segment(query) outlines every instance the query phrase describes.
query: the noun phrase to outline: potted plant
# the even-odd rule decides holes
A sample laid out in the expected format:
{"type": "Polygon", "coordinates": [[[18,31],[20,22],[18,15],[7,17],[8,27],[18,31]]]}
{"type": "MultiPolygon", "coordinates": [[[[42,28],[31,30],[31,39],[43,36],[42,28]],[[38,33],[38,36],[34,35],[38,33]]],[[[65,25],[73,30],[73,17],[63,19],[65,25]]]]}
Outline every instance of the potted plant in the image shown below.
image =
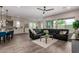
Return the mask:
{"type": "Polygon", "coordinates": [[[75,30],[75,34],[77,39],[79,36],[79,20],[75,20],[77,21],[73,22],[73,27],[75,30]]]}

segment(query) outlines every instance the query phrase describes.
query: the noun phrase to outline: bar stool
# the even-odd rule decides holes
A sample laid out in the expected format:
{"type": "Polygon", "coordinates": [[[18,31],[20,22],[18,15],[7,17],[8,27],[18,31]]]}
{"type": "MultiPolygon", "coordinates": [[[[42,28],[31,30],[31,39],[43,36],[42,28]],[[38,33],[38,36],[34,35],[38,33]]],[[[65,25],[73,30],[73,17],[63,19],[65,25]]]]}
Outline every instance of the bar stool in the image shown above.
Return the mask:
{"type": "Polygon", "coordinates": [[[12,40],[14,33],[14,31],[10,31],[10,37],[12,40]]]}
{"type": "Polygon", "coordinates": [[[10,32],[6,32],[6,39],[9,40],[10,40],[10,32]]]}
{"type": "Polygon", "coordinates": [[[4,43],[5,43],[6,36],[6,32],[0,32],[0,44],[3,39],[4,43]]]}

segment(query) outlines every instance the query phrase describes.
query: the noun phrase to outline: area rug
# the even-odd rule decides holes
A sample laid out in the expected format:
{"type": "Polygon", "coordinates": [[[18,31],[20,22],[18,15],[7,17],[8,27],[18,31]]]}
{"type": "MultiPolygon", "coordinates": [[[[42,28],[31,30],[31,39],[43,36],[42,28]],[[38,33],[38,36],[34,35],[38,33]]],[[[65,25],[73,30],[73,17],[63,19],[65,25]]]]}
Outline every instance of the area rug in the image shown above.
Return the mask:
{"type": "Polygon", "coordinates": [[[76,39],[75,35],[74,33],[71,37],[71,39],[76,39]]]}
{"type": "Polygon", "coordinates": [[[47,45],[45,42],[45,38],[42,38],[40,42],[40,39],[35,40],[31,41],[33,42],[38,45],[39,45],[44,48],[46,48],[53,44],[57,41],[59,40],[55,39],[52,40],[52,38],[48,38],[47,41],[47,45]]]}

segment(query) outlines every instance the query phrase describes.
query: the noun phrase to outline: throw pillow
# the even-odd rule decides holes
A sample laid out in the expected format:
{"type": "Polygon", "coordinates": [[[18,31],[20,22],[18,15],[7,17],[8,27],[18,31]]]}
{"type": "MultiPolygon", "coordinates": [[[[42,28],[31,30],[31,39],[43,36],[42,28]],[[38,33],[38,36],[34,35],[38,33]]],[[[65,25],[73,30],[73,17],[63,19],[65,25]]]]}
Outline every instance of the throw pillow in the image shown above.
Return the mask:
{"type": "Polygon", "coordinates": [[[66,34],[68,32],[64,31],[63,30],[63,34],[66,34]]]}
{"type": "Polygon", "coordinates": [[[66,31],[60,31],[60,34],[66,34],[66,31]]]}

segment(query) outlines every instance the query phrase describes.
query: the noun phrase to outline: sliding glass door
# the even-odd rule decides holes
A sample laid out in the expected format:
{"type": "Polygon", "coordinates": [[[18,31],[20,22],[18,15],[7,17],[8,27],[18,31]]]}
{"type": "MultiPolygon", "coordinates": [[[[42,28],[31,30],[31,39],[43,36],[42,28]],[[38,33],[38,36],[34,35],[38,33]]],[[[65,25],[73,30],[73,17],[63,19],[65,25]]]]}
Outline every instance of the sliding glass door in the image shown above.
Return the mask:
{"type": "Polygon", "coordinates": [[[73,22],[76,20],[73,18],[71,19],[63,19],[57,20],[53,20],[53,28],[58,29],[69,29],[71,33],[72,32],[74,31],[73,24],[73,22]]]}
{"type": "Polygon", "coordinates": [[[53,21],[51,20],[49,21],[47,21],[46,24],[46,28],[50,29],[53,28],[53,21]]]}
{"type": "Polygon", "coordinates": [[[76,20],[74,19],[66,19],[64,20],[66,24],[66,29],[69,29],[71,33],[74,31],[73,24],[73,22],[76,20]]]}
{"type": "Polygon", "coordinates": [[[66,25],[64,20],[57,20],[57,28],[60,29],[65,29],[65,25],[66,25]]]}

